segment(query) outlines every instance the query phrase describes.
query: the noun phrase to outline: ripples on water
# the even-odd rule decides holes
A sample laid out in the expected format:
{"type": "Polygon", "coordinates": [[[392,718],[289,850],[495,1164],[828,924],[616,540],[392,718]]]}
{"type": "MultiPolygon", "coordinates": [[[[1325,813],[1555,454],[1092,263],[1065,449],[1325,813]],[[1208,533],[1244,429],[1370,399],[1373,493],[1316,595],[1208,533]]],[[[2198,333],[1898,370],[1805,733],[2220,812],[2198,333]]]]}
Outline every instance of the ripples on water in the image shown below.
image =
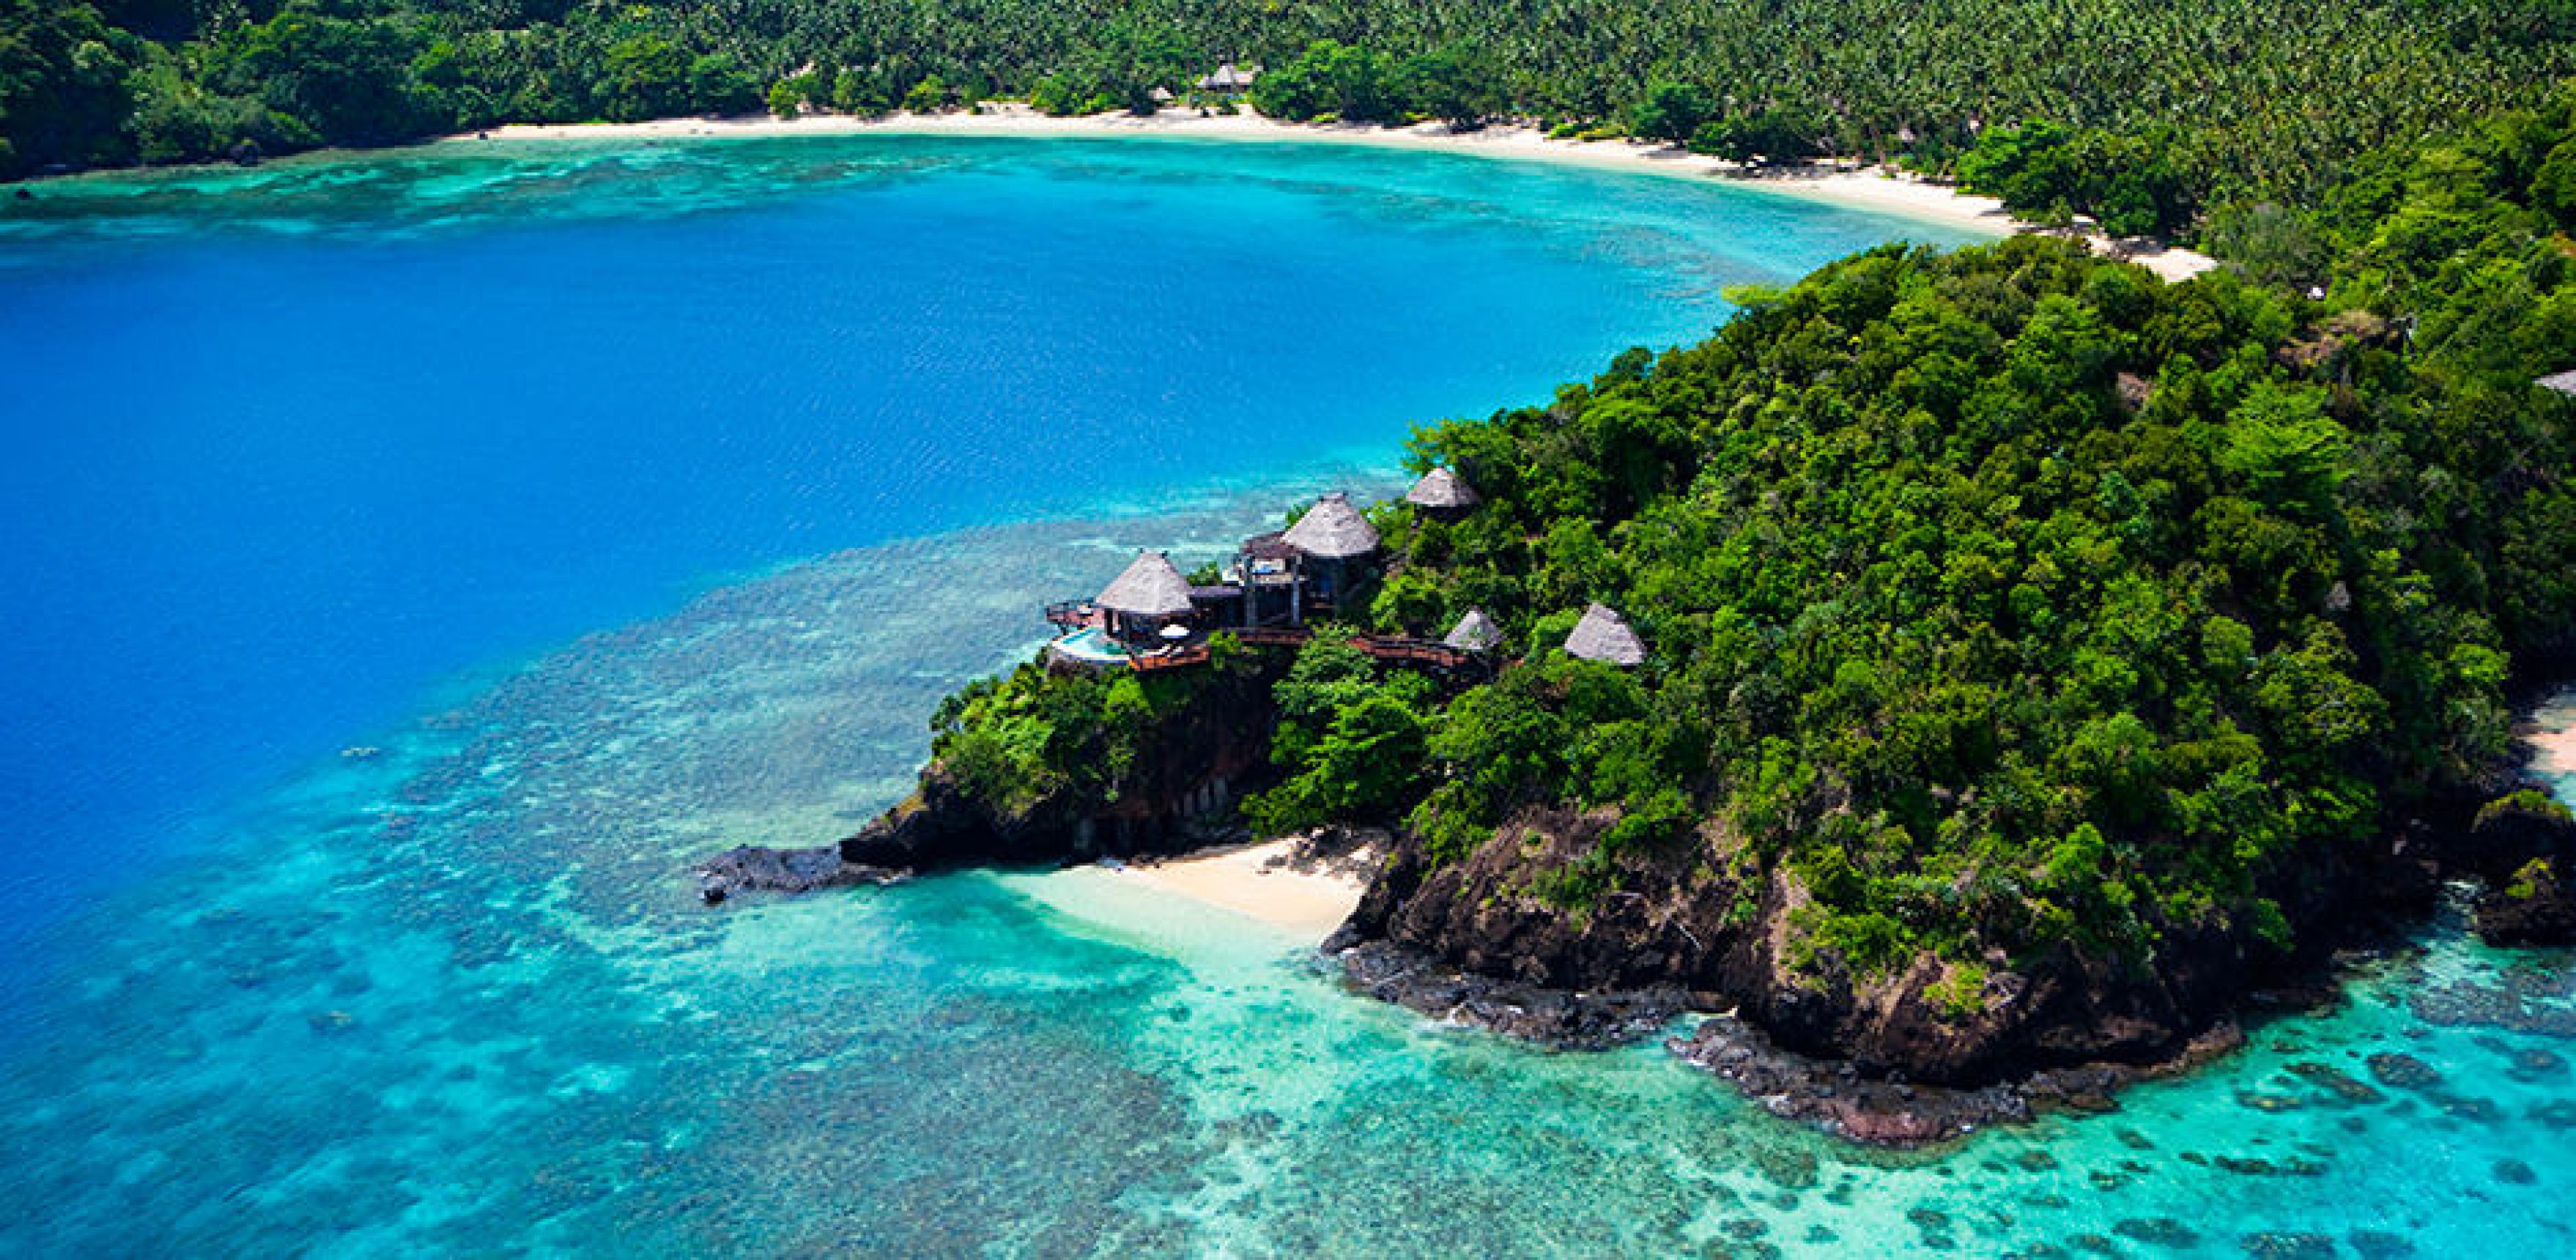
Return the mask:
{"type": "MultiPolygon", "coordinates": [[[[2117,1113],[1984,1134],[1939,1154],[1865,1153],[1778,1122],[1650,1046],[1599,1055],[1541,1054],[1349,997],[1269,929],[1086,874],[968,875],[712,913],[693,904],[687,862],[733,842],[808,842],[844,832],[906,789],[936,697],[1033,645],[1032,596],[1095,587],[1141,545],[1209,556],[1312,484],[1216,495],[1157,515],[1000,526],[848,552],[710,591],[672,613],[580,639],[381,736],[376,755],[326,763],[210,818],[207,839],[123,880],[12,961],[12,1019],[0,1024],[0,1252],[75,1255],[557,1251],[586,1253],[1447,1254],[2545,1256],[2571,1250],[2562,1204],[2576,1172],[2572,975],[2561,955],[2487,952],[2438,924],[2417,952],[2368,967],[2345,1006],[2260,1027],[2249,1050],[2189,1079],[2134,1089],[2117,1113]]],[[[627,178],[684,156],[652,153],[501,174],[531,205],[496,211],[493,171],[458,171],[455,203],[412,224],[433,235],[481,213],[571,213],[560,183],[601,178],[603,195],[702,199],[627,178]]],[[[378,175],[273,167],[241,177],[269,206],[216,213],[261,236],[298,223],[302,197],[365,195],[378,175]]],[[[779,175],[747,161],[737,197],[779,175]]]]}

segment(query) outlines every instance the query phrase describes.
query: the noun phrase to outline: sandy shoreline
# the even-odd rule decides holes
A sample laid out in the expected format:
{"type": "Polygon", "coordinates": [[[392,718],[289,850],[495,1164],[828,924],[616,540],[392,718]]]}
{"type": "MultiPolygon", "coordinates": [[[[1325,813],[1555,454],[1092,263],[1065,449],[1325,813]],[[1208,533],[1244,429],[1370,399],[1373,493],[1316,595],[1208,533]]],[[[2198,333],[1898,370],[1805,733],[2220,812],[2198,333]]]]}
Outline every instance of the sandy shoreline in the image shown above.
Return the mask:
{"type": "Polygon", "coordinates": [[[1198,854],[1148,865],[1130,864],[1115,873],[1167,893],[1240,914],[1319,943],[1355,910],[1366,885],[1356,876],[1267,866],[1290,852],[1297,841],[1285,839],[1198,854]]]}
{"type": "MultiPolygon", "coordinates": [[[[1170,109],[1149,117],[1115,114],[1060,118],[1039,114],[1022,103],[989,103],[982,113],[902,114],[869,118],[830,114],[781,119],[766,114],[725,118],[676,118],[629,124],[510,124],[489,132],[447,137],[441,145],[543,140],[854,135],[858,134],[1017,137],[1086,137],[1141,135],[1252,141],[1324,143],[1451,153],[1684,177],[1725,178],[1731,186],[1930,222],[1998,238],[2026,229],[2003,212],[2001,202],[1872,167],[1812,167],[1746,177],[1732,164],[1675,148],[1628,141],[1583,142],[1551,139],[1527,126],[1497,125],[1461,133],[1436,122],[1408,128],[1288,124],[1250,113],[1204,116],[1192,110],[1170,109]]],[[[2217,265],[2205,256],[2178,248],[2128,253],[2098,236],[2091,241],[2100,252],[2120,252],[2169,280],[2183,279],[2217,265]]]]}
{"type": "Polygon", "coordinates": [[[2576,777],[2576,692],[2568,692],[2539,707],[2531,716],[2532,727],[2521,736],[2532,751],[2529,767],[2542,775],[2576,777]]]}

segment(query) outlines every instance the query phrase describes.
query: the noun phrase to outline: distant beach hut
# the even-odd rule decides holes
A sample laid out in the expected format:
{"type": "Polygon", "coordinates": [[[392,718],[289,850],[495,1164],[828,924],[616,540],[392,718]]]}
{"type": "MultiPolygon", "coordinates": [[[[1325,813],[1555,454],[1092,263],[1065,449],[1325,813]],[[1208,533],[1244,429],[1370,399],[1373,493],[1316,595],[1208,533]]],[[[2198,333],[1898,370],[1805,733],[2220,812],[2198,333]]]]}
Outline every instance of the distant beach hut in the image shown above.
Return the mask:
{"type": "Polygon", "coordinates": [[[2534,383],[2539,386],[2567,396],[2576,397],[2576,370],[2570,370],[2538,378],[2534,383]]]}
{"type": "Polygon", "coordinates": [[[1566,640],[1563,648],[1570,656],[1627,667],[1637,666],[1645,660],[1646,647],[1620,614],[1599,603],[1592,603],[1566,640]]]}
{"type": "Polygon", "coordinates": [[[1199,90],[1220,95],[1235,95],[1247,91],[1260,73],[1259,67],[1241,68],[1230,62],[1222,64],[1213,72],[1197,81],[1196,85],[1199,90]]]}
{"type": "Polygon", "coordinates": [[[1144,551],[1092,601],[1107,615],[1109,633],[1121,639],[1151,637],[1167,625],[1189,619],[1193,611],[1190,585],[1164,552],[1144,551]]]}
{"type": "Polygon", "coordinates": [[[1465,515],[1481,502],[1481,496],[1463,479],[1447,468],[1433,468],[1416,482],[1404,496],[1405,501],[1427,514],[1442,519],[1455,519],[1465,515]]]}
{"type": "Polygon", "coordinates": [[[1460,619],[1443,640],[1443,645],[1472,653],[1480,653],[1492,650],[1503,642],[1503,636],[1498,626],[1480,609],[1471,609],[1460,619]]]}
{"type": "Polygon", "coordinates": [[[1175,99],[1173,94],[1169,89],[1158,86],[1151,89],[1148,94],[1149,100],[1158,106],[1171,104],[1175,99]]]}

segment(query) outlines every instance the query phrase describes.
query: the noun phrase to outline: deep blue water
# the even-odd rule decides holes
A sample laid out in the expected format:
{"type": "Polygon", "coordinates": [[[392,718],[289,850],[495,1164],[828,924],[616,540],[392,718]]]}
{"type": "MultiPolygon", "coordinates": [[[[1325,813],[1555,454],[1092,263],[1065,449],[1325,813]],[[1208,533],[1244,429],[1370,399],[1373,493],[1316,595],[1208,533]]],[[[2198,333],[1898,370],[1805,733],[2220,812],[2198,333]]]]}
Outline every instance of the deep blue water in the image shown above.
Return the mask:
{"type": "Polygon", "coordinates": [[[2565,1198],[2576,1179],[2576,972],[2565,955],[2483,950],[2448,920],[2354,974],[2344,1002],[2258,1025],[2248,1050],[2091,1117],[2058,1117],[1922,1154],[1859,1151],[1780,1120],[1653,1047],[1548,1055],[1355,998],[1290,937],[1103,870],[956,877],[712,912],[695,904],[688,864],[731,843],[828,838],[900,798],[940,694],[1029,650],[1038,599],[1097,587],[1141,545],[1202,558],[1325,485],[1385,490],[1403,422],[1533,399],[1627,344],[1693,338],[1723,313],[1723,284],[1786,278],[1839,251],[1923,229],[1677,182],[1344,149],[873,140],[483,149],[51,186],[0,214],[0,527],[0,813],[11,911],[0,965],[0,1255],[1963,1255],[2541,1257],[2576,1251],[2565,1198]]]}
{"type": "Polygon", "coordinates": [[[1920,227],[1662,180],[1343,149],[1196,144],[802,139],[636,148],[572,143],[56,185],[0,210],[0,537],[0,608],[0,892],[33,915],[90,886],[93,863],[162,852],[220,800],[368,738],[446,679],[663,609],[708,584],[816,553],[998,520],[1144,506],[1184,488],[1277,477],[1333,460],[1389,466],[1408,423],[1536,400],[1630,344],[1696,339],[1723,315],[1722,284],[1788,278],[1851,249],[1920,227]]]}

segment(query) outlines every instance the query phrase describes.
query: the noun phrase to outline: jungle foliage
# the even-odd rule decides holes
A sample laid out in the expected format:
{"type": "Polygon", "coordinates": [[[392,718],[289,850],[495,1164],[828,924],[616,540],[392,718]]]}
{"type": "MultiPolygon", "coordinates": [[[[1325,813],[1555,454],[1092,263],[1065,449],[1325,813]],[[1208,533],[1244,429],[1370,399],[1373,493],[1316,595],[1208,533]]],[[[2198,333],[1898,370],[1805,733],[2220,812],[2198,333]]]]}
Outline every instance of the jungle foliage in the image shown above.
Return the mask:
{"type": "Polygon", "coordinates": [[[1377,508],[1390,562],[1362,629],[1437,636],[1471,608],[1502,624],[1509,664],[1475,685],[1439,687],[1318,636],[1279,686],[1281,787],[1252,802],[1252,820],[1273,830],[1355,815],[1404,820],[1443,858],[1462,857],[1533,807],[1598,809],[1617,822],[1543,894],[1573,906],[1614,891],[1620,852],[1648,845],[1712,876],[1790,874],[1814,899],[1797,918],[1807,956],[1829,950],[1866,972],[1930,952],[1963,962],[2062,947],[2149,963],[2176,930],[2212,928],[2286,944],[2297,929],[2271,895],[2304,866],[2375,835],[2429,794],[2472,789],[2506,746],[2509,680],[2566,676],[2576,652],[2576,402],[2533,382],[2576,361],[2576,109],[2564,98],[2444,142],[2376,156],[2319,211],[2272,225],[2323,267],[2276,288],[2224,271],[2175,286],[2061,240],[2028,236],[1949,254],[1891,245],[1834,263],[1786,291],[1759,293],[1710,341],[1659,355],[1635,349],[1547,404],[1420,430],[1413,459],[1461,472],[1485,501],[1457,522],[1377,508]],[[1652,650],[1635,670],[1568,658],[1557,646],[1591,600],[1622,609],[1652,650]]]}
{"type": "Polygon", "coordinates": [[[2034,213],[2069,212],[2171,231],[2201,208],[2267,199],[2304,205],[2339,179],[2349,158],[2392,142],[2426,138],[2488,109],[2533,103],[2552,80],[2576,71],[2576,8],[2561,0],[2398,0],[2320,5],[2260,0],[2194,5],[2108,0],[2069,5],[2037,0],[1686,0],[1648,6],[1628,0],[1340,1],[1178,0],[734,0],[718,5],[551,0],[0,0],[0,178],[69,166],[184,160],[328,144],[366,145],[515,121],[627,120],[708,111],[941,109],[1009,95],[1064,113],[1145,107],[1157,87],[1180,94],[1222,59],[1270,66],[1254,104],[1284,117],[1381,121],[1519,114],[1614,133],[1622,128],[1737,157],[1873,156],[1944,173],[1976,149],[1998,192],[2034,213]]]}

